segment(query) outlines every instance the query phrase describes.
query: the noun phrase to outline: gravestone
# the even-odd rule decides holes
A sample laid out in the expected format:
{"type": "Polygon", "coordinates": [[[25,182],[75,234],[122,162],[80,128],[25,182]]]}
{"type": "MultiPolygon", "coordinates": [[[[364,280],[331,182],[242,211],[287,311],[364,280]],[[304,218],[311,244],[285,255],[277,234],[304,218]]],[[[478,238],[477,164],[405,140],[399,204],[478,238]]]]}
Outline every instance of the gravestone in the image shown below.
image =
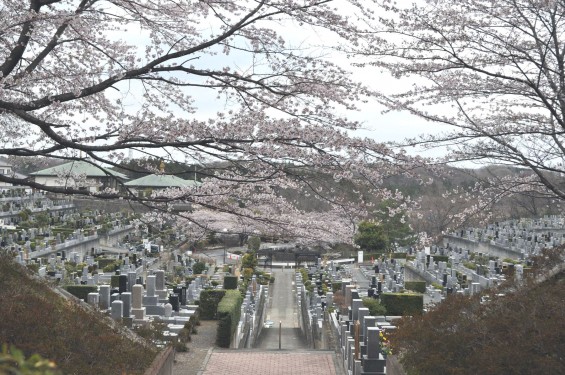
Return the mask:
{"type": "Polygon", "coordinates": [[[164,316],[168,318],[172,316],[173,307],[172,306],[170,303],[166,303],[164,307],[164,316]]]}
{"type": "Polygon", "coordinates": [[[132,293],[133,287],[136,284],[137,274],[136,272],[128,272],[127,276],[128,278],[128,291],[132,293]]]}
{"type": "Polygon", "coordinates": [[[172,310],[176,312],[178,312],[180,307],[179,296],[176,294],[171,294],[169,297],[169,302],[172,307],[172,310]]]}
{"type": "Polygon", "coordinates": [[[127,275],[119,275],[119,292],[122,293],[128,292],[127,291],[127,279],[128,281],[127,275]]]}
{"type": "Polygon", "coordinates": [[[354,322],[355,321],[359,319],[359,309],[363,307],[363,301],[360,299],[353,299],[351,308],[352,310],[352,314],[351,318],[354,322]]]}
{"type": "Polygon", "coordinates": [[[100,285],[99,288],[99,296],[100,294],[99,301],[99,305],[100,309],[105,310],[110,308],[110,286],[108,285],[100,285]]]}
{"type": "Polygon", "coordinates": [[[87,303],[92,306],[97,307],[98,307],[99,303],[99,293],[95,292],[90,292],[92,293],[88,293],[87,298],[87,303]]]}
{"type": "Polygon", "coordinates": [[[365,307],[362,307],[358,309],[358,319],[360,323],[360,332],[361,336],[364,336],[365,326],[365,319],[368,315],[369,317],[369,309],[365,307]]]}
{"type": "Polygon", "coordinates": [[[155,270],[156,284],[156,290],[164,290],[165,288],[165,284],[164,271],[162,270],[157,270],[156,272],[155,270]]]}
{"type": "Polygon", "coordinates": [[[386,362],[386,360],[380,358],[380,329],[376,327],[369,327],[367,330],[367,353],[362,358],[362,362],[363,374],[384,374],[386,362]]]}
{"type": "Polygon", "coordinates": [[[111,305],[111,315],[112,319],[116,320],[120,320],[123,316],[123,302],[120,300],[114,300],[111,305]]]}
{"type": "Polygon", "coordinates": [[[111,303],[117,300],[120,300],[120,293],[118,292],[111,291],[111,295],[110,297],[111,303]]]}
{"type": "Polygon", "coordinates": [[[154,275],[151,275],[147,276],[147,281],[146,285],[147,289],[146,294],[148,297],[152,297],[155,296],[156,286],[156,276],[154,275]]]}

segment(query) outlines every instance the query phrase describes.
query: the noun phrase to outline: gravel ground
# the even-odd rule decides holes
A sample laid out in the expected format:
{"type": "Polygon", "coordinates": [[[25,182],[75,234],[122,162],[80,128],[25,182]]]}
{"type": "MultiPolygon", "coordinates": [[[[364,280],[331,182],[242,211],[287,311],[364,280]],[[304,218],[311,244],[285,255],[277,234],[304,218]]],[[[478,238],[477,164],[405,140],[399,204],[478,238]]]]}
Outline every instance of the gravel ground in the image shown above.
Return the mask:
{"type": "Polygon", "coordinates": [[[197,327],[198,333],[191,336],[192,340],[188,343],[189,351],[184,353],[179,352],[175,354],[175,361],[173,369],[173,375],[196,375],[201,374],[204,368],[206,358],[211,348],[215,347],[215,343],[217,328],[217,321],[206,321],[202,320],[201,325],[197,327]]]}

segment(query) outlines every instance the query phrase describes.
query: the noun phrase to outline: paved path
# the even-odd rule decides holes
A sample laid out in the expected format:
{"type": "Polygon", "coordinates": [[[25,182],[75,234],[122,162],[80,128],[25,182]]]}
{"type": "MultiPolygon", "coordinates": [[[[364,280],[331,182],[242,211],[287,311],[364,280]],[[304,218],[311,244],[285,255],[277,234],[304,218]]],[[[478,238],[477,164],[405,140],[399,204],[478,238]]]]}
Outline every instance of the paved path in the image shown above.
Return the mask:
{"type": "Polygon", "coordinates": [[[206,354],[203,349],[195,348],[182,359],[178,358],[174,371],[175,375],[181,374],[185,375],[197,373],[199,375],[336,375],[342,374],[334,352],[326,351],[307,350],[307,345],[300,332],[298,320],[296,299],[294,289],[294,271],[288,269],[284,271],[278,270],[274,271],[275,282],[271,289],[271,301],[268,307],[267,319],[277,322],[272,328],[264,328],[255,349],[240,350],[211,348],[206,354]],[[282,322],[282,350],[278,349],[278,322],[282,322]]]}
{"type": "Polygon", "coordinates": [[[335,356],[333,352],[310,352],[284,351],[258,351],[242,350],[232,351],[214,351],[203,375],[303,375],[336,375],[336,368],[334,362],[335,356]]]}
{"type": "MultiPolygon", "coordinates": [[[[368,277],[364,275],[361,268],[356,264],[350,268],[353,284],[357,285],[357,289],[365,296],[367,295],[367,291],[369,287],[371,281],[368,277]]],[[[369,271],[369,275],[374,275],[374,271],[369,271]]]]}
{"type": "Polygon", "coordinates": [[[192,340],[186,345],[190,348],[188,352],[177,352],[175,355],[175,362],[173,368],[173,375],[194,375],[201,374],[204,368],[208,354],[210,353],[215,344],[217,329],[217,321],[201,321],[201,325],[197,327],[198,333],[192,335],[192,340]]]}
{"type": "Polygon", "coordinates": [[[307,344],[299,328],[297,305],[294,282],[295,271],[287,269],[285,270],[274,270],[275,283],[272,287],[271,301],[267,309],[266,320],[270,320],[274,322],[273,328],[263,328],[260,336],[254,348],[267,349],[279,349],[279,322],[282,326],[281,333],[281,349],[307,349],[307,344]]]}

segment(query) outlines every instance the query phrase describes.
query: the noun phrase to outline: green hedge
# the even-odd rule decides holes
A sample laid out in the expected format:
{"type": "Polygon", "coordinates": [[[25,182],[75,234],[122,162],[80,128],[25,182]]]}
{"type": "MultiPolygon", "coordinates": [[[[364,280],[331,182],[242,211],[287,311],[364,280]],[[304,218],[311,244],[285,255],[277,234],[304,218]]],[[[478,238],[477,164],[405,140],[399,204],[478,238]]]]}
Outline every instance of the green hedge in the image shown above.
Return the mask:
{"type": "MultiPolygon", "coordinates": [[[[443,261],[443,262],[447,262],[449,261],[449,257],[448,256],[436,255],[432,255],[433,257],[434,263],[438,264],[436,263],[443,261]]],[[[429,258],[428,261],[429,263],[429,258]]]]}
{"type": "Polygon", "coordinates": [[[115,263],[116,261],[116,259],[110,258],[98,258],[97,260],[99,268],[102,269],[111,264],[115,263]]]}
{"type": "Polygon", "coordinates": [[[214,320],[218,318],[218,306],[220,302],[226,293],[226,290],[222,289],[206,289],[201,291],[200,295],[200,299],[201,317],[204,320],[214,320]]]}
{"type": "Polygon", "coordinates": [[[371,297],[363,297],[362,300],[364,307],[365,307],[369,309],[369,313],[371,316],[386,315],[386,309],[378,300],[371,297]]]}
{"type": "Polygon", "coordinates": [[[422,314],[423,308],[423,294],[397,293],[383,293],[380,297],[382,304],[386,307],[387,315],[397,316],[402,315],[418,315],[422,314]]]}
{"type": "Polygon", "coordinates": [[[63,288],[73,295],[78,298],[86,301],[88,293],[96,292],[98,291],[98,287],[94,285],[68,285],[70,286],[66,286],[63,288]]]}
{"type": "Polygon", "coordinates": [[[219,318],[216,340],[216,344],[220,347],[225,348],[229,348],[232,336],[238,326],[243,298],[241,294],[238,290],[228,290],[218,305],[218,320],[219,318]]]}
{"type": "Polygon", "coordinates": [[[407,253],[405,252],[397,252],[395,253],[391,253],[390,256],[391,259],[406,259],[407,255],[407,253]]]}
{"type": "Polygon", "coordinates": [[[231,276],[224,276],[224,281],[223,283],[224,289],[229,290],[237,289],[238,285],[238,278],[237,276],[233,276],[229,275],[231,276]]]}
{"type": "Polygon", "coordinates": [[[404,289],[409,290],[420,293],[425,293],[426,289],[426,282],[424,281],[406,281],[404,284],[404,289]]]}

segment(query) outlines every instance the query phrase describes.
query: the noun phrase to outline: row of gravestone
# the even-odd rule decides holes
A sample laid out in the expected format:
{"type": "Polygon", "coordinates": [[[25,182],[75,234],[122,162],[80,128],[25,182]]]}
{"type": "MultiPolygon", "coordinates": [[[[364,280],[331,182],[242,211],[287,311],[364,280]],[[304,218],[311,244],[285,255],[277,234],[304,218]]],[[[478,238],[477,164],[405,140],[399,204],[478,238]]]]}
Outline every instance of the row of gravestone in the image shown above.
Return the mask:
{"type": "MultiPolygon", "coordinates": [[[[87,296],[86,301],[116,318],[124,319],[125,322],[135,322],[145,325],[148,321],[147,316],[153,316],[170,324],[172,332],[177,329],[174,324],[188,320],[194,309],[186,309],[193,301],[198,300],[204,283],[201,278],[197,278],[188,285],[178,286],[169,291],[165,286],[163,270],[156,271],[145,280],[147,291],[143,289],[142,280],[138,275],[138,269],[125,258],[120,268],[120,275],[106,274],[99,271],[91,275],[88,268],[95,264],[93,256],[85,255],[86,266],[80,271],[74,280],[75,284],[97,285],[98,291],[87,296]],[[113,277],[117,278],[116,289],[110,286],[113,277]],[[138,303],[139,297],[141,287],[141,304],[138,303]]],[[[20,250],[17,255],[20,263],[33,263],[39,266],[39,274],[43,276],[50,276],[56,279],[64,280],[67,272],[65,266],[66,262],[77,264],[82,261],[82,254],[73,251],[62,252],[57,256],[52,256],[46,259],[30,260],[26,259],[24,251],[20,250]]],[[[38,237],[44,231],[52,234],[51,229],[31,228],[17,234],[5,233],[13,241],[15,235],[38,237]]],[[[80,231],[76,231],[76,239],[80,241],[80,231]]]]}
{"type": "Polygon", "coordinates": [[[169,290],[165,284],[164,270],[158,270],[146,278],[144,287],[142,278],[137,276],[137,272],[130,272],[126,275],[118,275],[118,288],[112,288],[107,284],[98,285],[98,291],[88,294],[86,302],[103,311],[108,312],[113,319],[122,321],[128,325],[146,325],[152,320],[158,320],[167,324],[167,336],[175,336],[183,328],[185,324],[195,312],[196,306],[191,304],[198,299],[203,285],[201,278],[197,278],[188,285],[179,285],[169,290]]]}
{"type": "MultiPolygon", "coordinates": [[[[15,233],[4,228],[0,228],[0,240],[1,246],[9,246],[18,241],[33,241],[37,236],[51,238],[53,237],[53,231],[51,227],[41,228],[36,228],[22,229],[15,233]]],[[[89,213],[89,216],[85,217],[80,213],[74,212],[63,212],[63,211],[56,214],[57,222],[71,222],[75,225],[82,226],[90,226],[94,225],[99,221],[95,218],[103,214],[99,212],[89,213]]],[[[110,213],[108,217],[111,219],[111,223],[116,227],[122,227],[123,214],[110,213]]],[[[77,230],[70,234],[67,239],[77,239],[82,235],[82,231],[77,229],[77,230]]],[[[62,240],[60,232],[54,238],[57,244],[61,243],[62,240]]]]}
{"type": "MultiPolygon", "coordinates": [[[[333,326],[345,366],[349,374],[386,374],[386,359],[382,349],[381,332],[386,329],[390,331],[396,328],[384,317],[369,316],[369,309],[364,307],[359,291],[350,279],[343,278],[343,276],[351,276],[348,268],[342,266],[340,271],[336,271],[336,264],[331,262],[325,270],[321,267],[310,267],[308,277],[317,289],[320,284],[341,281],[342,292],[345,302],[348,306],[348,315],[341,316],[338,312],[330,315],[334,317],[333,326]],[[355,334],[355,322],[358,322],[358,334],[355,334]]],[[[394,290],[396,285],[402,285],[403,279],[403,266],[398,262],[383,259],[376,261],[374,268],[370,268],[362,273],[371,279],[368,292],[376,295],[385,291],[394,290]]],[[[305,303],[314,326],[325,307],[333,307],[333,292],[327,292],[325,296],[315,293],[310,294],[308,298],[302,299],[305,303]]],[[[297,287],[298,299],[306,292],[302,280],[301,274],[297,272],[295,282],[297,287]]]]}
{"type": "Polygon", "coordinates": [[[477,242],[486,242],[503,247],[519,251],[527,255],[537,255],[542,248],[558,246],[565,243],[565,218],[562,216],[549,216],[545,218],[535,220],[527,219],[511,220],[494,224],[490,224],[485,228],[470,228],[451,233],[451,235],[477,242]]]}
{"type": "MultiPolygon", "coordinates": [[[[425,252],[417,252],[415,260],[410,264],[413,266],[412,270],[420,273],[422,278],[429,281],[431,276],[433,281],[443,286],[446,294],[453,293],[462,293],[468,295],[475,294],[487,288],[498,285],[506,279],[506,275],[503,272],[503,267],[510,266],[514,269],[516,278],[521,279],[523,275],[524,269],[522,265],[508,264],[499,260],[489,259],[485,265],[477,266],[477,270],[471,270],[462,265],[463,260],[469,259],[468,255],[470,251],[466,250],[461,253],[456,252],[450,253],[449,257],[451,262],[451,267],[448,267],[448,263],[443,261],[434,262],[433,257],[425,254],[425,252]],[[485,272],[476,272],[484,269],[485,272]],[[456,276],[459,275],[461,279],[456,276]]],[[[427,290],[435,297],[437,293],[432,286],[427,290]]]]}
{"type": "MultiPolygon", "coordinates": [[[[336,314],[335,319],[329,319],[334,325],[334,330],[338,338],[339,346],[345,369],[353,375],[369,375],[386,374],[386,353],[383,351],[382,332],[394,330],[395,328],[385,316],[370,316],[368,308],[364,307],[363,302],[355,285],[351,285],[345,279],[342,283],[342,294],[344,295],[345,303],[348,307],[348,311],[347,315],[336,314]]],[[[381,268],[387,265],[381,264],[381,268]]]]}
{"type": "Polygon", "coordinates": [[[264,310],[269,294],[269,290],[268,286],[258,284],[255,274],[252,279],[248,286],[242,303],[240,316],[235,334],[234,343],[235,348],[242,347],[245,342],[244,338],[249,337],[247,344],[247,347],[252,347],[256,339],[258,338],[257,335],[253,335],[254,332],[260,332],[261,328],[259,326],[263,323],[260,315],[264,310]]]}

